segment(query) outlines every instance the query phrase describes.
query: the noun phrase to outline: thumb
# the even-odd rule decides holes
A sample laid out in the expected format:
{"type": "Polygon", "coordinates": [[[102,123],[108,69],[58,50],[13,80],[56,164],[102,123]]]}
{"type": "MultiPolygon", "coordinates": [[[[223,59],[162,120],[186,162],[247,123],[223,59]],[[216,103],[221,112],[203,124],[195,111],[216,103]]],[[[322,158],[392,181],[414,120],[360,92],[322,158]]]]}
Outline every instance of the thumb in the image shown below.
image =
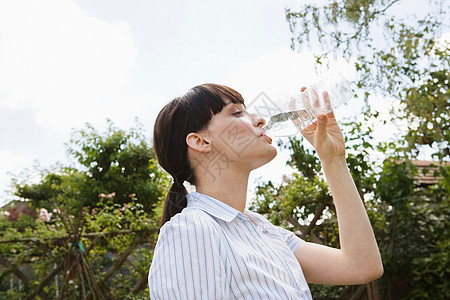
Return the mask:
{"type": "Polygon", "coordinates": [[[319,114],[317,118],[318,119],[317,124],[317,135],[316,133],[317,138],[319,141],[323,141],[326,138],[327,134],[327,129],[326,131],[327,123],[327,119],[328,119],[326,115],[322,113],[323,114],[319,114]]]}

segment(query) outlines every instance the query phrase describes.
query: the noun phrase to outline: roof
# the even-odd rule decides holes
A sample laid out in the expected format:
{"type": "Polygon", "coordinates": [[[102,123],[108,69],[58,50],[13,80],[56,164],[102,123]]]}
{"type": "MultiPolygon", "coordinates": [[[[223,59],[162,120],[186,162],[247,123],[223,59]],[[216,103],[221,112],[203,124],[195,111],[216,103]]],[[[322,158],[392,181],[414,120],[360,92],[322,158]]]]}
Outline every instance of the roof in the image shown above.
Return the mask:
{"type": "Polygon", "coordinates": [[[423,160],[411,160],[412,164],[417,167],[417,172],[414,177],[416,184],[421,185],[432,185],[436,183],[444,178],[441,176],[435,176],[440,174],[434,172],[439,171],[439,166],[450,165],[450,162],[425,161],[423,160]]]}

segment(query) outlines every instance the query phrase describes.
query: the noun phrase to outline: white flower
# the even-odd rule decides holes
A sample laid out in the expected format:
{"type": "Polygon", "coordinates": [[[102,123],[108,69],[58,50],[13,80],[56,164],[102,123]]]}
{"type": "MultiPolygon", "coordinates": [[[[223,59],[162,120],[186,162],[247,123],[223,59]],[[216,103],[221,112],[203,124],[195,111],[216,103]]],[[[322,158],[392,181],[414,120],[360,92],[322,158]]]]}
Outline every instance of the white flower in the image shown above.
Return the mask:
{"type": "Polygon", "coordinates": [[[45,222],[49,222],[51,218],[52,214],[53,213],[49,213],[45,208],[41,208],[39,212],[39,216],[36,222],[44,221],[45,222]]]}

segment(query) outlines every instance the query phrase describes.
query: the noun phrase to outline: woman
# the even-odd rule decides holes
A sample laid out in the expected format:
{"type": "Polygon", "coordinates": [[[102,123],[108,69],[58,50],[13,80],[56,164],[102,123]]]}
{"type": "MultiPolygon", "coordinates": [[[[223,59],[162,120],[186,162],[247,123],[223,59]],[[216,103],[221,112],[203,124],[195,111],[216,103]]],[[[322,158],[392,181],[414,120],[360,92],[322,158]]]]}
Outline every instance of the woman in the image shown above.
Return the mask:
{"type": "Polygon", "coordinates": [[[319,115],[317,122],[302,131],[303,136],[313,145],[320,159],[335,202],[339,226],[341,248],[337,249],[303,241],[291,232],[271,224],[261,215],[245,210],[248,178],[251,171],[267,163],[275,157],[276,151],[271,139],[261,129],[266,121],[246,112],[243,98],[237,91],[221,85],[205,84],[193,88],[183,96],[175,99],[164,107],[157,117],[154,130],[154,148],[160,164],[175,179],[165,201],[162,224],[149,275],[150,299],[312,299],[307,283],[344,285],[366,283],[382,276],[383,269],[378,247],[364,207],[346,165],[344,139],[333,113],[319,115]],[[184,180],[195,186],[196,192],[188,194],[183,185],[184,180]]]}

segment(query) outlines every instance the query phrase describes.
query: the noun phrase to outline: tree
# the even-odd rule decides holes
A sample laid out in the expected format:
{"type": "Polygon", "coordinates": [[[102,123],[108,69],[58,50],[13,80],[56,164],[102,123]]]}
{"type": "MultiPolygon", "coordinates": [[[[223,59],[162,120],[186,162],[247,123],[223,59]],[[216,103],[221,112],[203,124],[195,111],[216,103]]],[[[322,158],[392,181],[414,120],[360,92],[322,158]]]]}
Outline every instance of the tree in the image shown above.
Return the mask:
{"type": "Polygon", "coordinates": [[[158,166],[153,152],[140,128],[133,128],[128,132],[115,128],[112,122],[108,121],[109,125],[106,133],[100,134],[89,124],[85,129],[74,132],[68,145],[68,153],[76,160],[72,166],[58,166],[51,170],[43,170],[41,180],[37,183],[16,180],[16,194],[22,200],[11,204],[0,215],[0,298],[17,299],[54,299],[148,299],[147,276],[157,235],[158,225],[162,210],[161,204],[166,192],[167,176],[158,166]]]}
{"type": "Polygon", "coordinates": [[[353,64],[358,75],[357,86],[365,92],[366,97],[376,94],[397,99],[403,108],[403,114],[396,110],[395,118],[405,119],[410,125],[404,137],[408,143],[408,150],[419,151],[422,144],[434,147],[436,157],[441,159],[450,157],[449,139],[450,117],[449,86],[450,44],[440,36],[450,29],[448,23],[450,9],[443,0],[423,1],[419,17],[412,14],[402,16],[400,12],[391,13],[392,10],[401,6],[406,8],[411,2],[402,0],[351,0],[339,1],[331,0],[318,3],[304,5],[298,10],[286,9],[286,15],[292,34],[291,47],[296,50],[307,48],[314,49],[318,63],[326,63],[330,58],[341,57],[353,64]]]}
{"type": "Polygon", "coordinates": [[[100,134],[88,123],[84,129],[73,132],[70,140],[67,144],[67,152],[75,162],[74,166],[62,167],[57,170],[43,170],[43,180],[37,184],[16,183],[16,195],[28,200],[37,202],[40,207],[50,208],[46,202],[55,198],[63,192],[65,193],[74,192],[72,196],[77,198],[77,203],[72,203],[70,207],[77,207],[81,202],[84,206],[92,208],[98,205],[99,195],[114,195],[115,202],[120,204],[127,203],[131,196],[135,197],[147,212],[152,212],[155,204],[159,201],[164,190],[162,186],[166,185],[166,177],[158,166],[153,150],[149,145],[141,128],[137,126],[128,132],[115,128],[113,123],[108,119],[108,129],[104,134],[100,134]]]}

